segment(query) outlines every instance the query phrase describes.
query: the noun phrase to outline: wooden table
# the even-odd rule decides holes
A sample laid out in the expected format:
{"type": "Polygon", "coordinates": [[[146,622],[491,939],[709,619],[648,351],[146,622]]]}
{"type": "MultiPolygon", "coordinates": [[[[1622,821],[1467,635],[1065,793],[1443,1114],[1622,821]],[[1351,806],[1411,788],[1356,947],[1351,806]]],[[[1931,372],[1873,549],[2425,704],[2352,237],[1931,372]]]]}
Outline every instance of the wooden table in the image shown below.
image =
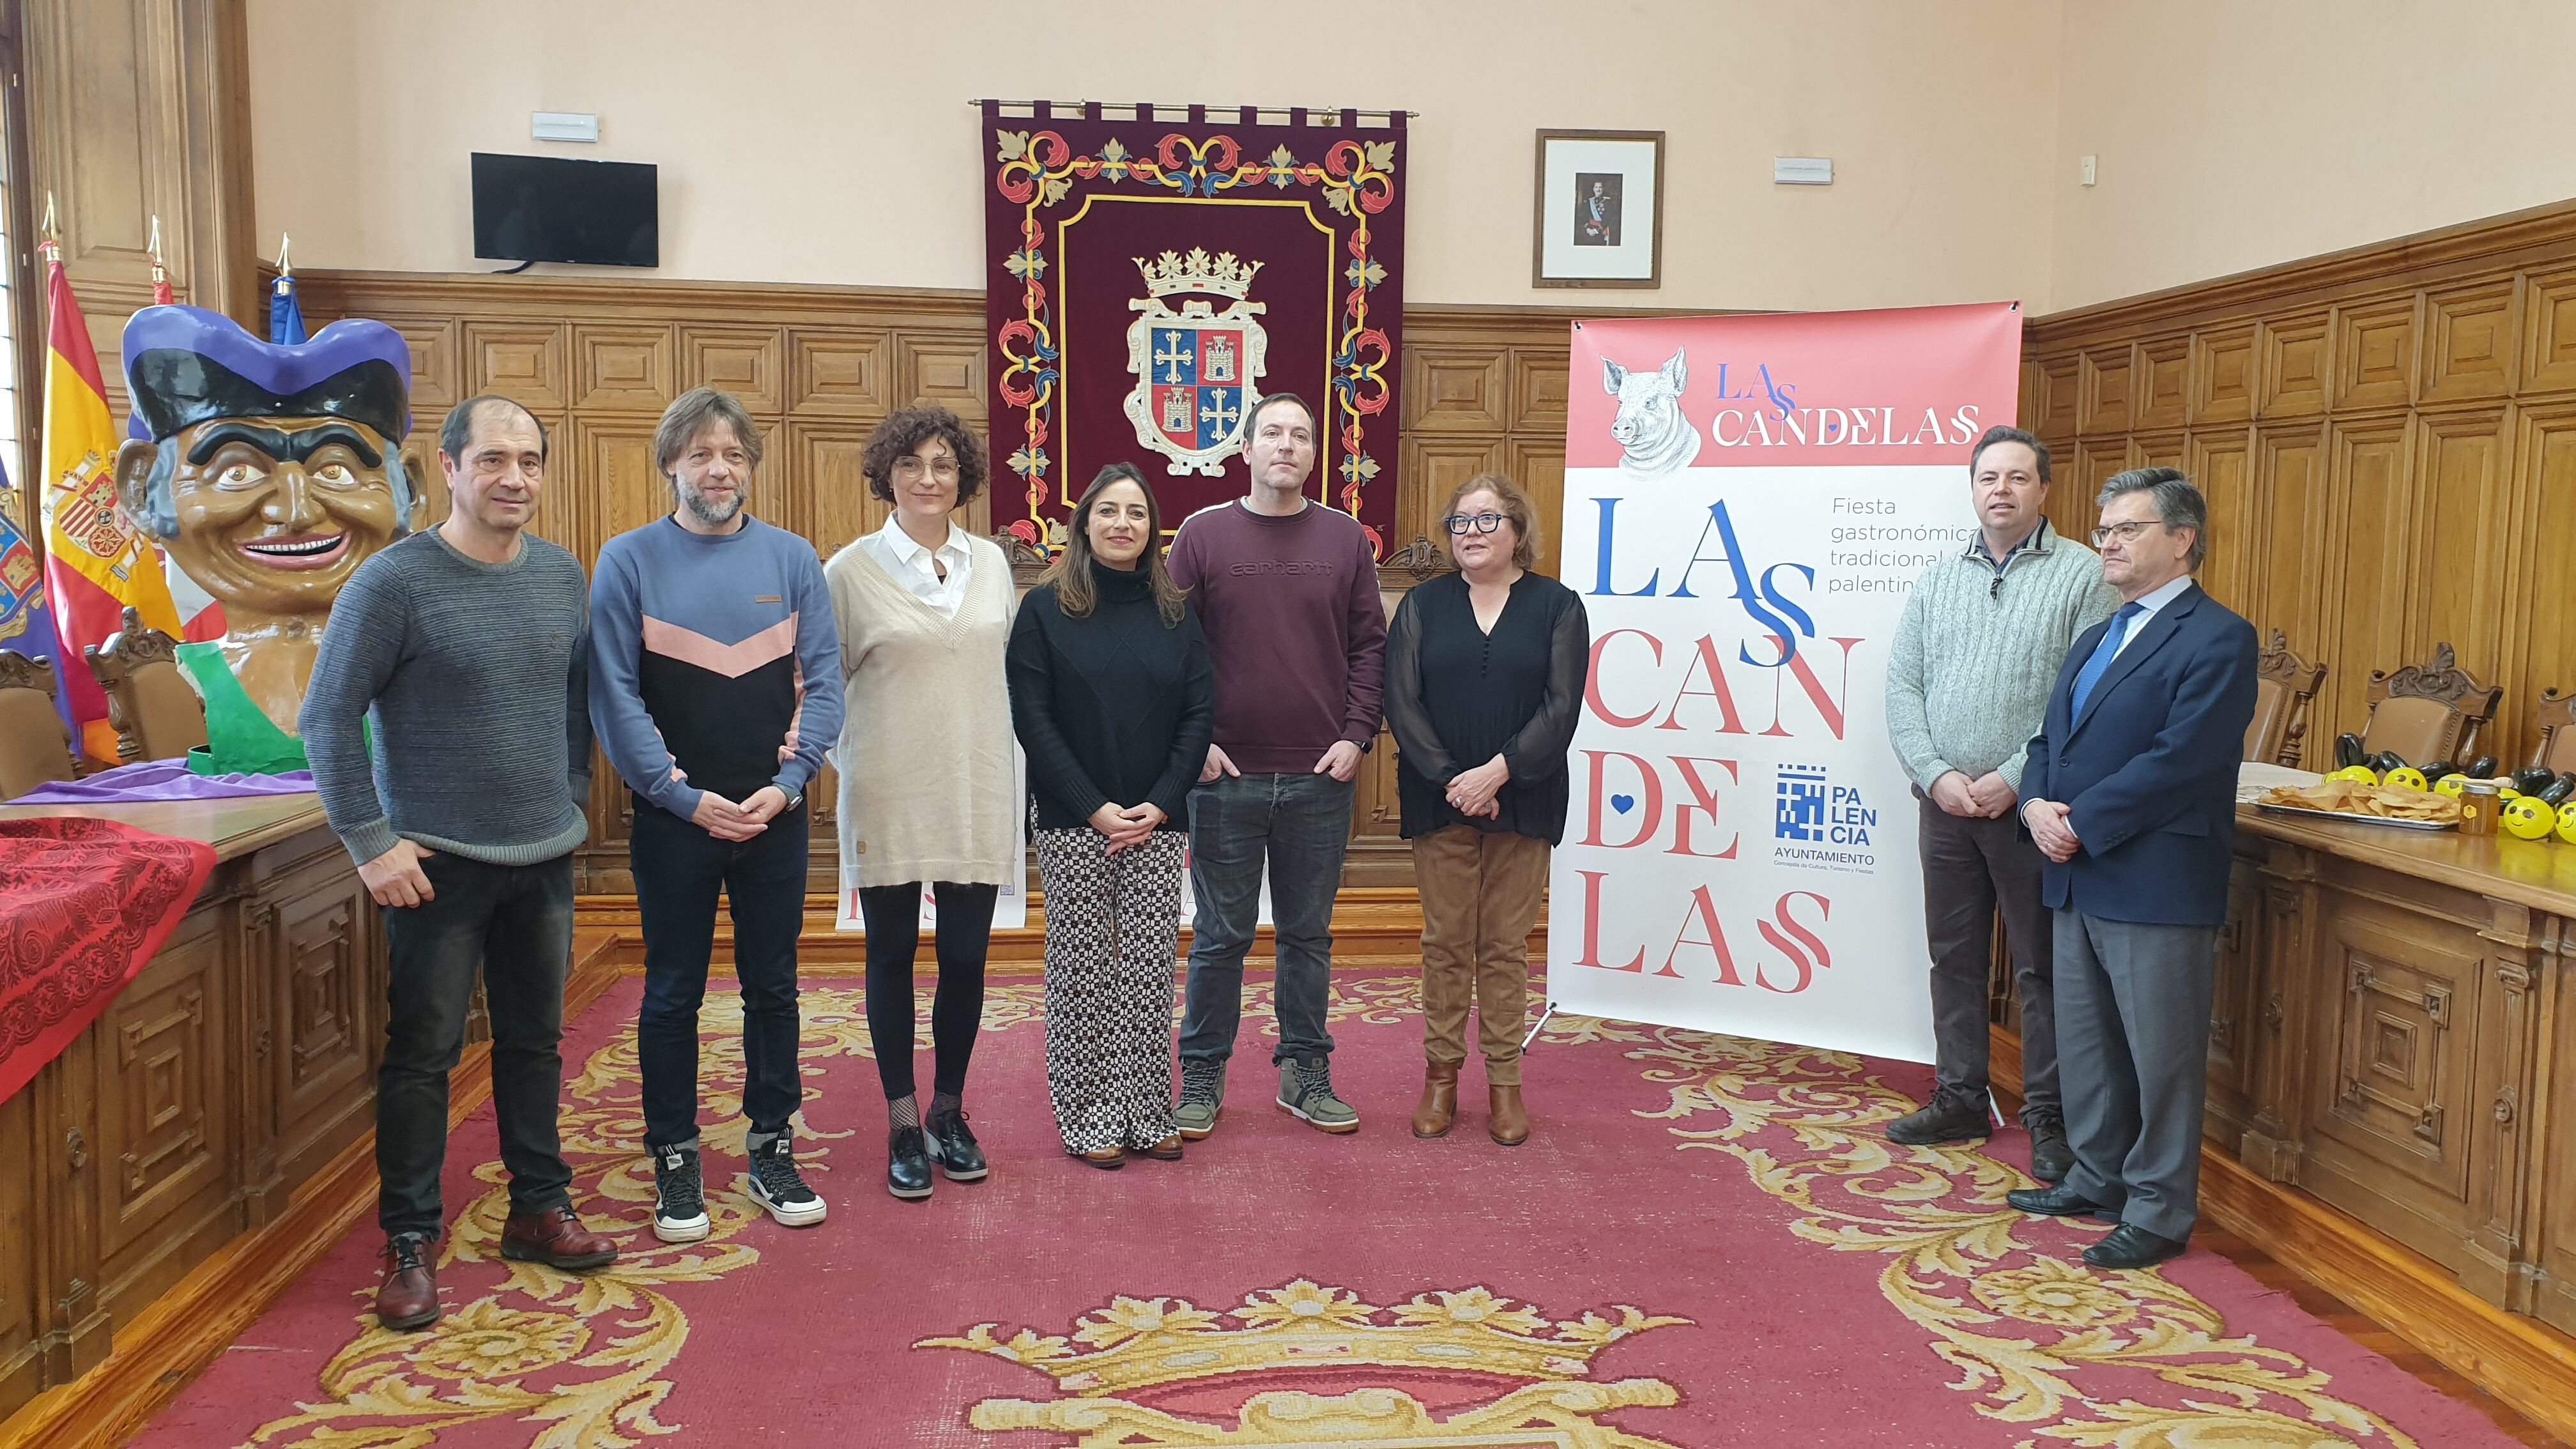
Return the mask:
{"type": "Polygon", "coordinates": [[[45,1388],[74,1379],[109,1353],[113,1332],[224,1244],[282,1213],[293,1191],[368,1126],[383,1036],[384,950],[378,916],[312,794],[88,806],[0,807],[0,820],[52,814],[105,818],[214,845],[219,863],[187,916],[141,973],[75,1043],[0,1107],[0,1420],[45,1388]]]}

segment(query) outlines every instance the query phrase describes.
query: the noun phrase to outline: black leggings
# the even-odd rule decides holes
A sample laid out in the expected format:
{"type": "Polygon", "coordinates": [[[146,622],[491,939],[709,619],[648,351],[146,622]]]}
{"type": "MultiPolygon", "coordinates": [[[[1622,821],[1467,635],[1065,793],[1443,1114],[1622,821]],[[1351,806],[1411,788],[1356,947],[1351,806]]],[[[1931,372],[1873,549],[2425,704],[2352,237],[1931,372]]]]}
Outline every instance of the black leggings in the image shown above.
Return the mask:
{"type": "MultiPolygon", "coordinates": [[[[933,885],[937,914],[935,941],[938,977],[932,1012],[936,1092],[961,1096],[983,1009],[985,966],[998,886],[939,882],[933,885]]],[[[913,976],[918,944],[920,883],[860,889],[867,953],[866,1002],[881,1081],[889,1103],[915,1094],[913,976]]]]}

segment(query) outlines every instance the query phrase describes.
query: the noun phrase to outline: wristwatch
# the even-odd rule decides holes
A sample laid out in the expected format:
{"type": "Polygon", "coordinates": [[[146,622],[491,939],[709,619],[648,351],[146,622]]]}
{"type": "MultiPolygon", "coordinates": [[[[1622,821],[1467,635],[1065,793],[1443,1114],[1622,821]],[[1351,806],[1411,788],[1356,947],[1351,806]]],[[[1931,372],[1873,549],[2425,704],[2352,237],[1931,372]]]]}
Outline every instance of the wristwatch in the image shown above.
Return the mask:
{"type": "Polygon", "coordinates": [[[779,787],[786,798],[785,803],[778,813],[782,814],[791,813],[805,801],[801,791],[789,790],[783,787],[779,787]]]}

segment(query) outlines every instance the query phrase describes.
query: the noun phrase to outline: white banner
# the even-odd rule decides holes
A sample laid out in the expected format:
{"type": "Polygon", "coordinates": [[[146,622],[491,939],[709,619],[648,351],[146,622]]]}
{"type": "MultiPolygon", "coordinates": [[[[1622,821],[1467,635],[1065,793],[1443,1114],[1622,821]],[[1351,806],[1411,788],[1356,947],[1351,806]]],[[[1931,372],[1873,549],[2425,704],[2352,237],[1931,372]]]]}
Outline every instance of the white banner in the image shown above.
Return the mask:
{"type": "Polygon", "coordinates": [[[1574,324],[1561,555],[1563,580],[1583,595],[1595,643],[1586,699],[1570,757],[1572,806],[1551,873],[1548,991],[1554,1008],[1926,1062],[1933,1056],[1915,800],[1886,737],[1883,681],[1889,646],[1913,581],[1931,560],[1963,549],[1973,528],[1965,466],[1975,437],[2014,416],[2020,333],[2018,308],[2001,304],[1867,313],[1600,321],[1574,324]]]}

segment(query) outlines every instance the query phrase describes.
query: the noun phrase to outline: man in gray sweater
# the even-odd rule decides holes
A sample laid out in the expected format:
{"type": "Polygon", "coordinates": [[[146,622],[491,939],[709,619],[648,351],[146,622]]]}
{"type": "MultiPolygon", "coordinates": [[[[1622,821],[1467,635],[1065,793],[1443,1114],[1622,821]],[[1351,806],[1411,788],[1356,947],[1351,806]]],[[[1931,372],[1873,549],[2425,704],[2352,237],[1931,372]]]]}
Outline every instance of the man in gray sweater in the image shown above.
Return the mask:
{"type": "Polygon", "coordinates": [[[502,1256],[577,1271],[610,1263],[617,1250],[574,1215],[558,1134],[563,996],[573,925],[572,850],[585,839],[592,739],[586,706],[587,589],[579,562],[563,547],[525,533],[543,485],[547,442],[536,419],[512,400],[483,396],[459,404],[445,419],[439,448],[453,509],[438,529],[406,537],[362,564],[341,592],[319,649],[298,723],[326,813],[383,912],[390,955],[387,1043],[376,1096],[381,1225],[388,1238],[376,1311],[387,1329],[423,1329],[440,1316],[433,1249],[444,1222],[439,1182],[446,1148],[449,1073],[459,1059],[478,969],[489,1001],[495,1110],[512,1205],[499,1246],[502,1256]]]}
{"type": "Polygon", "coordinates": [[[1988,980],[1995,909],[2002,908],[2021,1010],[2025,1124],[2032,1135],[2033,1176],[2055,1183],[2071,1164],[2058,1086],[2049,915],[2041,906],[2042,854],[2021,827],[2015,809],[2026,746],[2039,727],[2055,680],[2072,641],[2119,605],[2094,552],[2056,533],[2041,516],[2051,475],[2048,449],[2024,430],[1997,425],[1980,437],[1969,463],[1971,498],[1980,528],[1962,553],[1935,561],[1918,579],[1902,616],[1887,673],[1887,716],[1892,745],[1917,788],[1936,1050],[1936,1092],[1927,1106],[1890,1124],[1886,1136],[1905,1145],[1979,1140],[1988,1136],[1988,980]]]}

